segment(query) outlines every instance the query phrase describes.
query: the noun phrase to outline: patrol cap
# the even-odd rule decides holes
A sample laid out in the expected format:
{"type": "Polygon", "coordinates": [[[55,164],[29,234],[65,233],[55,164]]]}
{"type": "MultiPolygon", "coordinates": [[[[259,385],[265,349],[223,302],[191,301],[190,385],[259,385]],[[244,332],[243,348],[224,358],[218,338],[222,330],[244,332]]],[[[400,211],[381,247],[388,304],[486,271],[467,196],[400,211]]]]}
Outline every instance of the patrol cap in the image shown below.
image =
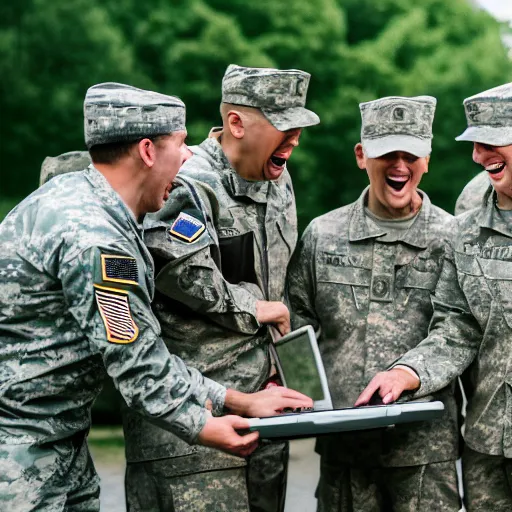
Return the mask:
{"type": "Polygon", "coordinates": [[[456,141],[466,141],[477,142],[494,146],[506,146],[512,144],[512,83],[508,83],[491,89],[465,99],[464,102],[464,107],[467,120],[467,128],[460,136],[456,137],[456,141]]]}
{"type": "Polygon", "coordinates": [[[127,85],[109,82],[95,85],[88,89],[84,103],[84,126],[86,147],[90,148],[95,145],[117,142],[128,142],[135,141],[139,138],[161,135],[185,129],[185,105],[179,98],[137,88],[127,85]]]}
{"type": "Polygon", "coordinates": [[[294,128],[301,128],[318,124],[320,120],[317,114],[305,108],[307,91],[311,74],[299,70],[280,70],[272,68],[250,68],[231,64],[226,70],[222,83],[222,102],[258,108],[275,128],[281,131],[285,131],[294,128]]]}
{"type": "Polygon", "coordinates": [[[54,177],[61,174],[82,170],[88,167],[91,162],[91,157],[87,151],[73,151],[64,153],[56,157],[47,156],[42,163],[40,174],[40,185],[42,185],[54,177]]]}
{"type": "Polygon", "coordinates": [[[427,157],[431,152],[432,126],[437,99],[431,96],[401,97],[386,97],[359,104],[362,118],[361,142],[368,158],[377,158],[385,154],[395,151],[402,151],[410,153],[418,157],[427,157]]]}

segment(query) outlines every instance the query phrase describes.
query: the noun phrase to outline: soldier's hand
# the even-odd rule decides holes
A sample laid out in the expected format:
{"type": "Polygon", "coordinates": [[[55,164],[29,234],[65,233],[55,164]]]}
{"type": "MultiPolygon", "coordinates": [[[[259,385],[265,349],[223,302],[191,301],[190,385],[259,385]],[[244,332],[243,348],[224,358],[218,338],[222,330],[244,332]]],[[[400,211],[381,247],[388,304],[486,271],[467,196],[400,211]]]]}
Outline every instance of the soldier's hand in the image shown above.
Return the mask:
{"type": "Polygon", "coordinates": [[[292,410],[310,408],[314,405],[312,399],[294,390],[280,386],[273,387],[251,394],[242,393],[231,389],[227,390],[225,405],[234,412],[241,415],[253,417],[264,417],[273,416],[292,410]]]}
{"type": "Polygon", "coordinates": [[[221,417],[214,417],[209,415],[205,424],[198,437],[199,444],[221,450],[228,453],[242,457],[248,456],[257,448],[259,433],[255,432],[248,433],[244,435],[240,435],[237,430],[243,431],[249,428],[248,420],[234,415],[229,415],[221,417]]]}
{"type": "Polygon", "coordinates": [[[260,301],[262,300],[256,302],[256,316],[258,321],[263,324],[272,324],[278,329],[281,335],[284,335],[291,331],[290,320],[290,314],[288,308],[283,302],[277,301],[260,301]]]}
{"type": "Polygon", "coordinates": [[[383,404],[388,404],[395,401],[399,398],[403,391],[410,390],[416,390],[420,384],[419,378],[405,370],[398,368],[391,369],[391,370],[377,373],[355,402],[355,406],[366,405],[377,391],[382,400],[383,404]]]}

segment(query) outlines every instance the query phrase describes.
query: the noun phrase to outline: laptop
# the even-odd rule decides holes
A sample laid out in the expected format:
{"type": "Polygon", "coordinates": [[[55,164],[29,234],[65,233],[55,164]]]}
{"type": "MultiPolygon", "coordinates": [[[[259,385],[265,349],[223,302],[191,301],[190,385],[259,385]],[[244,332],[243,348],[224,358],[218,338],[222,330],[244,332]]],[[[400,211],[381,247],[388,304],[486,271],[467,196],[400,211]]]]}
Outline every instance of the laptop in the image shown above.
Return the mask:
{"type": "Polygon", "coordinates": [[[407,422],[432,420],[442,417],[445,405],[439,401],[415,401],[385,405],[379,405],[334,409],[322,360],[313,328],[309,325],[298,329],[277,340],[269,347],[284,386],[300,391],[313,399],[313,410],[281,415],[265,418],[249,418],[249,431],[258,431],[261,438],[275,438],[290,439],[300,437],[313,437],[323,434],[388,427],[407,422]]]}

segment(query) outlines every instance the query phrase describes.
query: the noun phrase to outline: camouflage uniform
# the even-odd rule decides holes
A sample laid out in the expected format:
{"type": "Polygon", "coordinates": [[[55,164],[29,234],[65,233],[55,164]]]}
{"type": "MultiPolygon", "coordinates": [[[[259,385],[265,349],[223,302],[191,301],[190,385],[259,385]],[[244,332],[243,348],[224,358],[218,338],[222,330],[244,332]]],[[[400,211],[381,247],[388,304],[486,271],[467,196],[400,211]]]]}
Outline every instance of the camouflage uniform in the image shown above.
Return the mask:
{"type": "MultiPolygon", "coordinates": [[[[464,437],[466,445],[463,456],[463,470],[467,507],[469,511],[512,511],[512,378],[511,369],[512,315],[511,311],[512,291],[512,212],[499,210],[496,205],[496,192],[492,191],[481,208],[472,210],[458,217],[459,228],[453,251],[447,251],[434,302],[434,315],[428,337],[398,361],[414,369],[420,377],[421,386],[414,396],[422,396],[442,388],[471,364],[470,373],[472,392],[468,402],[464,437]]],[[[503,146],[512,144],[512,117],[509,110],[512,99],[512,84],[507,84],[467,99],[464,103],[469,127],[457,140],[469,140],[491,145],[503,146]]]]}
{"type": "MultiPolygon", "coordinates": [[[[256,301],[261,300],[279,301],[283,298],[286,268],[297,241],[297,224],[295,202],[290,175],[286,169],[276,181],[249,181],[240,177],[228,160],[217,138],[211,137],[192,149],[194,155],[181,168],[171,198],[163,209],[146,224],[146,242],[155,260],[157,274],[154,310],[162,326],[163,336],[168,348],[209,377],[241,391],[252,392],[260,389],[271,373],[268,348],[270,340],[268,329],[256,320],[256,301]],[[172,234],[174,223],[185,211],[206,229],[191,243],[172,234]]],[[[124,414],[127,466],[126,482],[127,502],[130,510],[215,511],[279,511],[284,507],[288,443],[263,442],[247,461],[202,447],[190,447],[174,436],[147,423],[143,417],[126,410],[124,414]]],[[[243,83],[246,68],[230,66],[226,75],[236,83],[226,86],[227,78],[223,82],[223,101],[228,102],[226,96],[236,88],[241,91],[235,102],[252,101],[254,107],[262,106],[266,91],[259,92],[243,83]]],[[[289,91],[291,82],[306,81],[300,98],[304,103],[309,75],[299,71],[259,70],[252,68],[252,77],[265,79],[269,76],[275,92],[286,85],[285,92],[289,91]]],[[[289,114],[288,122],[301,126],[308,121],[289,114]]],[[[263,113],[274,121],[274,112],[270,109],[263,113]]],[[[278,95],[275,100],[289,100],[278,95]]],[[[293,127],[280,124],[283,130],[293,127]]]]}
{"type": "MultiPolygon", "coordinates": [[[[3,510],[99,510],[99,482],[85,442],[90,423],[90,409],[108,372],[128,404],[188,442],[195,441],[206,420],[205,400],[210,399],[219,414],[224,404],[225,388],[202,377],[198,371],[190,369],[177,357],[169,354],[160,336],[160,326],[149,308],[154,289],[152,259],[143,242],[141,226],[101,173],[92,166],[86,170],[54,178],[19,204],[0,225],[2,252],[0,256],[0,355],[2,362],[0,373],[0,500],[3,510]]],[[[86,98],[86,119],[94,118],[96,112],[93,107],[96,97],[110,102],[114,118],[118,87],[128,99],[152,100],[152,93],[116,84],[91,87],[86,98]]],[[[175,110],[174,98],[157,95],[163,109],[175,110]]],[[[112,124],[104,121],[99,129],[112,133],[112,124]]],[[[157,119],[158,125],[170,120],[171,115],[157,119]]],[[[93,138],[86,126],[86,141],[93,138]]]]}
{"type": "Polygon", "coordinates": [[[459,215],[474,208],[481,207],[487,196],[493,190],[486,171],[482,171],[466,184],[466,185],[457,199],[455,207],[455,215],[459,215]]]}
{"type": "MultiPolygon", "coordinates": [[[[431,297],[440,276],[444,254],[455,225],[453,217],[432,204],[426,194],[422,193],[422,206],[415,218],[397,221],[406,223],[402,230],[392,229],[395,221],[381,222],[365,210],[369,188],[354,202],[315,219],[305,231],[290,265],[288,280],[288,293],[294,317],[294,327],[308,323],[320,331],[319,344],[335,408],[352,407],[361,391],[377,371],[382,370],[397,357],[416,345],[426,336],[432,315],[431,297]]],[[[317,491],[318,511],[458,511],[460,504],[457,489],[455,462],[458,456],[457,410],[453,383],[447,382],[444,388],[431,398],[444,401],[446,413],[443,419],[363,432],[345,433],[318,438],[316,448],[321,457],[321,475],[317,491]]],[[[400,98],[390,98],[362,105],[363,126],[362,143],[366,154],[378,156],[391,152],[385,146],[387,132],[395,136],[401,125],[389,121],[394,108],[406,109],[405,121],[418,110],[418,117],[432,121],[433,111],[425,113],[426,108],[400,98]],[[380,147],[367,143],[369,130],[378,134],[380,147]]],[[[408,151],[409,144],[391,139],[397,150],[408,151]]],[[[413,122],[407,126],[408,134],[419,125],[413,122]]]]}

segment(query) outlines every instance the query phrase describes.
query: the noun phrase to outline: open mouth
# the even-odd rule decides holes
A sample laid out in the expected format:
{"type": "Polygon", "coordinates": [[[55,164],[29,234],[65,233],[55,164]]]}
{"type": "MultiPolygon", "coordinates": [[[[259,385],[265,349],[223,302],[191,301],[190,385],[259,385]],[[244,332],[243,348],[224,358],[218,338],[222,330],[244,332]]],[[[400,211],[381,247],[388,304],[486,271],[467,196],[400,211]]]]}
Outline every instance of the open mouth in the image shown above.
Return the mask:
{"type": "Polygon", "coordinates": [[[497,174],[503,170],[505,166],[505,164],[504,162],[500,162],[498,163],[492,164],[486,167],[485,166],[485,171],[486,171],[491,174],[497,174]]]}
{"type": "Polygon", "coordinates": [[[392,188],[397,191],[399,191],[403,189],[409,180],[409,176],[401,176],[399,177],[386,177],[386,183],[392,188]]]}
{"type": "Polygon", "coordinates": [[[286,161],[286,159],[281,157],[275,156],[273,155],[270,159],[275,166],[281,167],[285,165],[286,161]]]}

